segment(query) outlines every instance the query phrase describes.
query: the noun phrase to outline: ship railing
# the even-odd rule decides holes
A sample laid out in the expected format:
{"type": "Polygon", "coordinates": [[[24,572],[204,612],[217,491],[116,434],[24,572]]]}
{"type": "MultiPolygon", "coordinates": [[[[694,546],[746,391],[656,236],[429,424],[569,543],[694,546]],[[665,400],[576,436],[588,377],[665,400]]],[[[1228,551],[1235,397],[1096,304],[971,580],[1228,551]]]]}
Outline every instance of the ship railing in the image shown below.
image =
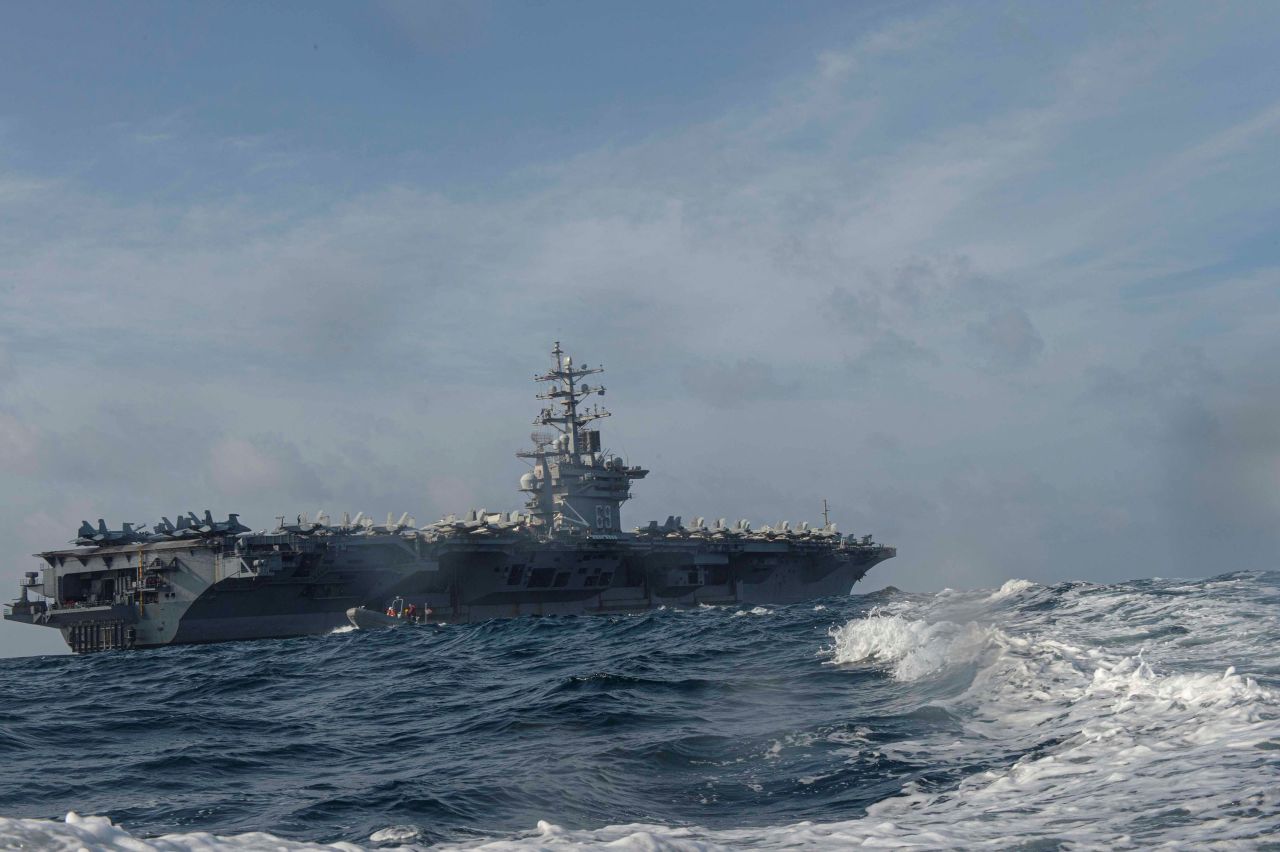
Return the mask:
{"type": "Polygon", "coordinates": [[[235,547],[235,553],[246,556],[257,554],[280,552],[287,550],[295,552],[317,552],[328,548],[332,536],[307,536],[290,533],[283,533],[249,537],[237,540],[235,547]]]}
{"type": "Polygon", "coordinates": [[[116,603],[125,603],[135,600],[140,592],[145,593],[153,593],[168,592],[172,590],[173,586],[170,582],[154,575],[148,575],[141,584],[135,581],[125,586],[123,591],[116,596],[116,603]]]}
{"type": "Polygon", "coordinates": [[[71,610],[106,609],[116,604],[129,601],[125,595],[118,595],[109,600],[95,597],[71,601],[49,601],[49,609],[66,611],[71,610]]]}

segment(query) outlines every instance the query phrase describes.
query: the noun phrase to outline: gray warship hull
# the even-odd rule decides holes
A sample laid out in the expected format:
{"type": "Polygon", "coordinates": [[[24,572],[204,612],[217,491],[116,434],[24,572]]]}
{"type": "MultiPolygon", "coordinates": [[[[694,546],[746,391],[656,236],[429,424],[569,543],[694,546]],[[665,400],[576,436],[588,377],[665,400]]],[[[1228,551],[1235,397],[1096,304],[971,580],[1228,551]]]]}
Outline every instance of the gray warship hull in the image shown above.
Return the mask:
{"type": "Polygon", "coordinates": [[[781,605],[848,593],[874,565],[895,555],[893,547],[855,544],[834,548],[817,544],[779,540],[716,541],[684,534],[672,534],[673,540],[648,541],[638,536],[619,541],[583,541],[557,546],[539,542],[461,542],[440,547],[439,568],[400,585],[394,615],[388,615],[384,606],[355,606],[346,614],[351,624],[362,629],[396,626],[405,620],[400,614],[413,605],[417,620],[456,623],[525,616],[624,613],[667,607],[781,605]]]}
{"type": "Polygon", "coordinates": [[[662,607],[783,604],[848,593],[872,566],[896,554],[892,547],[771,540],[766,533],[740,539],[693,534],[683,529],[654,537],[637,535],[547,543],[525,535],[502,535],[481,524],[432,541],[410,534],[313,536],[288,534],[63,550],[42,553],[43,570],[26,575],[22,599],[11,605],[7,619],[58,629],[74,653],[320,634],[351,625],[366,629],[403,623],[384,614],[387,604],[398,597],[435,622],[462,623],[524,616],[635,612],[662,607]],[[29,600],[28,590],[45,600],[29,600]]]}
{"type": "Polygon", "coordinates": [[[391,626],[420,618],[456,623],[532,615],[632,612],[666,606],[785,604],[846,593],[876,564],[897,554],[894,548],[839,533],[824,507],[822,525],[780,523],[755,529],[747,520],[684,523],[678,516],[625,533],[621,526],[621,507],[631,496],[631,485],[650,472],[607,451],[592,423],[611,414],[585,400],[606,390],[585,380],[603,369],[577,364],[555,343],[552,368],[534,379],[549,386],[537,396],[548,403],[534,420],[533,448],[516,454],[531,466],[518,480],[526,510],[498,514],[472,509],[464,519],[452,515],[420,528],[407,514],[378,526],[361,514],[331,526],[323,513],[269,533],[249,531],[234,514],[217,523],[209,512],[161,519],[152,533],[125,523],[119,531],[82,521],[74,548],[40,553],[41,569],[26,573],[19,600],[10,605],[5,619],[58,628],[75,652],[316,634],[351,624],[364,628],[391,626]]]}

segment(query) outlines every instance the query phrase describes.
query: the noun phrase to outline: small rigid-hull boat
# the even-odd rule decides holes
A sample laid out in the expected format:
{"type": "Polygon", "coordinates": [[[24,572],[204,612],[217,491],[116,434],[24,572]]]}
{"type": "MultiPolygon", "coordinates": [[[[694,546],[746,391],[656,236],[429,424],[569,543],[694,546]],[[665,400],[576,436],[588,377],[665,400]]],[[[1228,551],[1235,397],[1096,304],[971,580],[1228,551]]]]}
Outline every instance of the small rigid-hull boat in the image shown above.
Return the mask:
{"type": "Polygon", "coordinates": [[[370,610],[363,606],[350,608],[346,612],[347,618],[354,627],[367,630],[371,629],[395,627],[410,624],[416,624],[428,621],[432,613],[431,609],[424,607],[420,609],[415,605],[407,605],[402,597],[396,597],[385,611],[370,610]]]}

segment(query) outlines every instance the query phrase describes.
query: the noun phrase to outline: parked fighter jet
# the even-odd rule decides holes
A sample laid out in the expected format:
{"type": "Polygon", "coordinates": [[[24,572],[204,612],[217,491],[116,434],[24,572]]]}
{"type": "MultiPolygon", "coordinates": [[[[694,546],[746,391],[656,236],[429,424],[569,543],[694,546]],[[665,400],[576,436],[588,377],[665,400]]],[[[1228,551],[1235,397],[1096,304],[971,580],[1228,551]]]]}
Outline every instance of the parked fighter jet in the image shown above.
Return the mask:
{"type": "Polygon", "coordinates": [[[250,528],[246,526],[239,521],[239,515],[235,513],[230,513],[226,521],[215,522],[212,518],[210,510],[205,509],[205,525],[211,528],[212,533],[217,534],[237,534],[250,531],[250,528]]]}
{"type": "Polygon", "coordinates": [[[185,518],[180,517],[176,532],[189,529],[192,533],[203,535],[236,534],[249,531],[251,529],[240,522],[238,514],[229,514],[227,521],[214,521],[210,510],[206,509],[202,520],[193,512],[188,512],[185,518]]]}
{"type": "Polygon", "coordinates": [[[77,545],[90,547],[133,543],[156,542],[218,534],[236,534],[249,531],[248,527],[240,523],[238,514],[229,514],[227,521],[213,521],[211,514],[207,509],[203,521],[191,512],[179,516],[176,525],[167,517],[163,517],[149,532],[145,524],[124,523],[120,530],[109,530],[101,518],[96,528],[87,521],[82,521],[74,541],[77,545]]]}
{"type": "MultiPolygon", "coordinates": [[[[311,521],[307,513],[302,513],[296,516],[296,523],[287,525],[282,523],[278,529],[281,532],[291,533],[303,535],[309,535],[326,528],[323,524],[318,521],[311,521]]],[[[317,513],[318,518],[324,515],[323,511],[317,513]]]]}
{"type": "Polygon", "coordinates": [[[147,536],[144,524],[135,525],[130,523],[123,523],[121,530],[109,530],[106,526],[104,519],[99,519],[97,529],[84,520],[77,532],[76,544],[84,546],[101,546],[111,544],[120,544],[144,541],[147,536]]]}
{"type": "Polygon", "coordinates": [[[77,545],[94,545],[93,537],[96,533],[94,527],[86,520],[84,520],[77,532],[77,536],[74,541],[77,545]]]}
{"type": "Polygon", "coordinates": [[[416,528],[416,521],[410,517],[408,512],[403,513],[398,521],[393,521],[393,513],[388,512],[385,524],[372,527],[376,532],[388,534],[394,534],[404,530],[416,528]]]}
{"type": "Polygon", "coordinates": [[[157,541],[181,538],[197,537],[199,533],[190,527],[188,519],[182,515],[178,515],[178,524],[176,525],[165,516],[153,526],[154,534],[151,538],[157,541]]]}

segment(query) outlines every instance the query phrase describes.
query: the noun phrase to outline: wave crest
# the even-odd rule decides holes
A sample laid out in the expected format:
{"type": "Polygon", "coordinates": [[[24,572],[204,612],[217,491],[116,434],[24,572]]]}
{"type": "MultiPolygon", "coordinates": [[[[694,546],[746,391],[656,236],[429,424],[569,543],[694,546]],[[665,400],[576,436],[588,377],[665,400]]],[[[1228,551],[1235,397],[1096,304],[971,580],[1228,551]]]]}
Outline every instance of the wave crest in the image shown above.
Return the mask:
{"type": "Polygon", "coordinates": [[[1002,600],[1016,596],[1023,592],[1036,588],[1037,584],[1028,580],[1015,578],[1005,581],[1000,588],[991,594],[987,600],[993,602],[1002,600]]]}
{"type": "Polygon", "coordinates": [[[143,840],[103,816],[81,816],[74,812],[68,812],[64,821],[0,817],[0,835],[6,848],[28,848],[46,850],[50,852],[78,852],[88,849],[110,852],[212,852],[216,850],[258,850],[267,849],[291,852],[362,852],[361,847],[348,843],[322,844],[292,841],[264,832],[253,832],[237,835],[221,836],[203,832],[184,834],[171,834],[143,840]]]}
{"type": "Polygon", "coordinates": [[[948,621],[928,622],[873,610],[867,617],[853,620],[830,632],[834,645],[830,648],[832,661],[838,664],[871,662],[889,664],[891,675],[899,681],[916,681],[957,665],[972,663],[998,638],[999,630],[971,623],[960,625],[948,621]]]}

